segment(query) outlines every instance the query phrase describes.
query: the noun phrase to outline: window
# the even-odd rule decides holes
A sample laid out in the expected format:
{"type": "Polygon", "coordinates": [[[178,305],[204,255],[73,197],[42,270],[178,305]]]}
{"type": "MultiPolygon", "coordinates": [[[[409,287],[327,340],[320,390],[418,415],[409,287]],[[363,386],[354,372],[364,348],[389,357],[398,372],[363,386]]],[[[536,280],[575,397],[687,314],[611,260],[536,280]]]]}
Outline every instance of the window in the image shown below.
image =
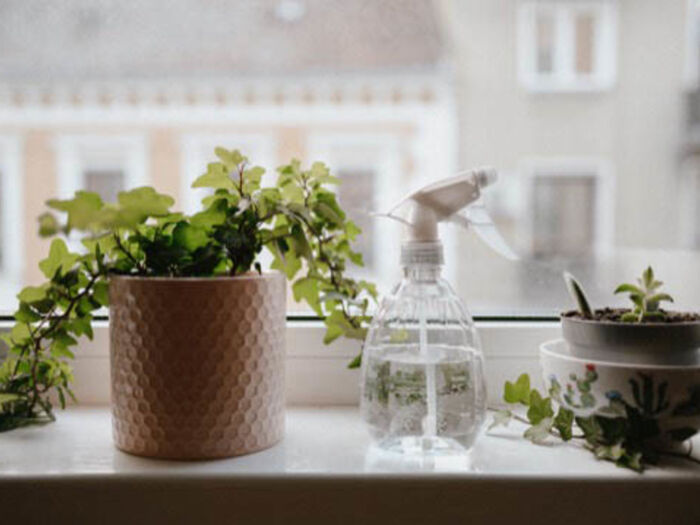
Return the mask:
{"type": "Polygon", "coordinates": [[[13,136],[0,136],[0,305],[13,300],[20,287],[22,276],[22,267],[24,256],[23,227],[24,223],[22,211],[23,206],[22,197],[22,182],[21,141],[19,137],[13,136]]]}
{"type": "Polygon", "coordinates": [[[527,227],[523,237],[527,242],[523,249],[537,259],[548,259],[552,258],[571,259],[583,256],[589,256],[609,245],[614,229],[611,205],[614,199],[610,170],[604,161],[580,159],[541,159],[525,162],[522,175],[526,185],[525,192],[528,197],[522,221],[527,227]]]}
{"type": "MultiPolygon", "coordinates": [[[[77,188],[91,188],[110,201],[120,189],[149,184],[175,197],[177,209],[196,210],[207,191],[190,189],[191,182],[205,170],[217,144],[236,147],[270,171],[295,156],[305,163],[323,159],[342,180],[340,197],[352,218],[366,231],[358,243],[368,265],[356,275],[376,282],[384,294],[401,276],[399,261],[403,225],[367,213],[385,210],[414,189],[467,168],[489,164],[499,169],[499,183],[483,192],[484,204],[505,238],[523,256],[519,262],[506,261],[491,252],[473,233],[447,224],[441,228],[446,258],[444,274],[475,315],[552,315],[570,303],[560,277],[565,268],[580,277],[595,304],[611,303],[614,285],[637,275],[650,263],[665,282],[677,308],[700,308],[700,282],[693,277],[700,264],[697,181],[700,168],[700,96],[684,83],[686,65],[698,67],[698,1],[651,2],[603,0],[404,0],[400,2],[298,1],[293,13],[279,1],[202,2],[201,0],[142,2],[96,2],[91,8],[90,32],[76,26],[73,2],[54,2],[44,16],[37,16],[29,2],[5,2],[0,22],[3,45],[0,61],[0,135],[17,145],[0,152],[0,180],[19,181],[28,191],[17,197],[0,194],[3,266],[15,264],[17,285],[41,282],[37,262],[46,255],[46,242],[35,237],[33,225],[47,198],[70,196],[77,188]],[[683,96],[695,99],[683,107],[683,96]],[[7,259],[20,256],[24,265],[7,259]]],[[[15,309],[13,293],[0,306],[3,313],[15,309]]]]}
{"type": "Polygon", "coordinates": [[[116,202],[118,197],[118,193],[126,188],[125,179],[125,175],[122,170],[112,169],[88,169],[83,172],[84,189],[99,194],[104,202],[116,202]]]}
{"type": "MultiPolygon", "coordinates": [[[[96,135],[64,135],[56,138],[56,150],[58,194],[61,198],[70,198],[78,189],[98,193],[104,202],[115,202],[119,192],[147,184],[146,147],[145,138],[137,136],[103,136],[96,135]]],[[[75,251],[82,250],[78,232],[71,232],[67,240],[71,249],[75,251]]]]}
{"type": "Polygon", "coordinates": [[[77,189],[97,192],[105,202],[116,202],[118,193],[126,189],[141,186],[148,183],[146,160],[146,145],[144,137],[134,136],[107,136],[91,135],[77,136],[68,135],[58,137],[57,143],[58,190],[61,197],[71,197],[77,189]]]}
{"type": "Polygon", "coordinates": [[[520,82],[531,91],[584,91],[609,89],[615,81],[615,58],[616,6],[613,1],[600,0],[592,2],[526,2],[521,5],[518,15],[519,34],[518,45],[520,82]]]}

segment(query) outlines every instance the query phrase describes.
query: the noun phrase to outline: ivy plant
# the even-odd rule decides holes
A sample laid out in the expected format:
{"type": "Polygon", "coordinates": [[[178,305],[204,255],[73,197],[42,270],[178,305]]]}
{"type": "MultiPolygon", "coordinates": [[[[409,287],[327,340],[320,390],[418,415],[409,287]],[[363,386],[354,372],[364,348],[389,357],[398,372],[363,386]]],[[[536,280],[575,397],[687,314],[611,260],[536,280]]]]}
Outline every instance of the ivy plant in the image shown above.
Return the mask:
{"type": "MultiPolygon", "coordinates": [[[[374,284],[347,276],[348,265],[362,265],[362,256],[351,247],[360,230],[346,215],[331,188],[340,181],[319,161],[306,170],[295,160],[279,168],[275,185],[263,186],[264,168],[252,166],[239,151],[216,148],[217,161],[208,165],[206,172],[193,183],[194,188],[208,188],[212,193],[203,199],[201,211],[189,216],[172,210],[174,199],[147,186],[120,193],[116,203],[106,203],[95,193],[78,191],[72,199],[48,201],[50,211],[39,218],[39,234],[46,237],[79,232],[84,249],[78,254],[70,251],[61,236],[52,241],[47,257],[38,264],[46,279],[42,285],[25,287],[19,294],[14,328],[1,337],[10,350],[0,366],[0,431],[53,420],[53,401],[64,407],[68,397],[73,398],[71,360],[80,336],[93,337],[92,319],[96,311],[109,305],[109,276],[114,274],[146,276],[187,277],[234,276],[253,271],[261,272],[260,253],[267,249],[273,256],[272,268],[283,272],[291,283],[294,299],[305,302],[326,324],[325,344],[343,336],[363,341],[370,318],[368,308],[377,298],[374,284]]],[[[360,355],[349,364],[353,368],[360,364],[360,355]]]]}
{"type": "MultiPolygon", "coordinates": [[[[546,396],[531,386],[529,374],[521,374],[515,382],[506,381],[504,388],[504,400],[508,407],[496,411],[489,429],[508,424],[514,420],[525,424],[524,437],[536,444],[544,444],[554,439],[566,442],[574,440],[580,442],[599,459],[612,462],[618,466],[640,472],[650,465],[657,463],[661,455],[680,457],[696,463],[700,461],[688,454],[658,450],[656,444],[661,434],[654,417],[665,408],[665,387],[660,387],[656,396],[649,376],[641,376],[641,385],[632,380],[636,405],[631,405],[619,399],[611,399],[610,414],[584,417],[575,416],[574,412],[561,405],[555,411],[554,402],[561,395],[555,382],[546,396]]],[[[695,432],[689,428],[689,434],[675,436],[681,442],[695,432]]]]}

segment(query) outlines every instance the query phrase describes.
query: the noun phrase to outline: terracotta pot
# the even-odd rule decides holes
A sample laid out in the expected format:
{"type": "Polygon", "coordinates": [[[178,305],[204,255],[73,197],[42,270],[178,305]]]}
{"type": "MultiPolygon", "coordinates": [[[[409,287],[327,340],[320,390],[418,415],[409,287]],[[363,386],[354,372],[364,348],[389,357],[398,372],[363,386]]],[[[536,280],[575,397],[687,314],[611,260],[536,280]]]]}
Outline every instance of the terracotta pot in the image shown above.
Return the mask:
{"type": "Polygon", "coordinates": [[[279,274],[251,275],[227,278],[150,278],[115,276],[110,279],[110,330],[113,433],[116,446],[129,453],[152,457],[176,459],[205,459],[242,455],[270,447],[282,439],[284,422],[285,295],[286,287],[284,277],[279,274]]]}

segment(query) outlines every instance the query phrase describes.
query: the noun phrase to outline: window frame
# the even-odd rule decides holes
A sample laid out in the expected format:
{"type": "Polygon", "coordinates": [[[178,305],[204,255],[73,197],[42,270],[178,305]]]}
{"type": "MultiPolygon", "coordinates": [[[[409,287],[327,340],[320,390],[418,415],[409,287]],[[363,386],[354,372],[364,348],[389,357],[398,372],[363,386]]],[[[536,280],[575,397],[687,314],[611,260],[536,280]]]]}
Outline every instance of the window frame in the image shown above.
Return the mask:
{"type": "Polygon", "coordinates": [[[0,226],[2,230],[0,240],[3,244],[3,253],[4,261],[0,267],[0,286],[20,289],[17,284],[23,271],[24,238],[23,231],[23,163],[22,138],[17,135],[0,135],[0,226]]]}
{"type": "Polygon", "coordinates": [[[517,15],[517,58],[519,83],[529,91],[539,93],[551,93],[600,92],[612,89],[615,85],[617,73],[617,0],[590,0],[572,3],[563,3],[550,0],[540,2],[530,0],[519,5],[517,15]],[[592,12],[596,20],[594,25],[593,56],[594,71],[589,75],[577,74],[575,70],[574,25],[575,15],[582,12],[592,12]],[[554,21],[554,62],[552,75],[544,75],[537,72],[536,65],[537,46],[536,19],[539,13],[552,13],[554,21]]]}
{"type": "Polygon", "coordinates": [[[700,88],[700,0],[687,0],[686,23],[686,44],[683,77],[685,90],[692,91],[700,88]]]}
{"type": "Polygon", "coordinates": [[[594,222],[593,229],[594,233],[593,254],[599,254],[610,250],[614,246],[615,224],[615,181],[613,164],[605,158],[557,157],[534,157],[521,161],[520,168],[521,194],[525,196],[525,205],[521,207],[517,223],[518,237],[522,243],[521,249],[530,254],[534,254],[534,245],[535,231],[534,216],[530,211],[534,205],[534,197],[535,183],[538,178],[555,176],[560,177],[579,176],[588,174],[597,181],[595,185],[594,222]]]}

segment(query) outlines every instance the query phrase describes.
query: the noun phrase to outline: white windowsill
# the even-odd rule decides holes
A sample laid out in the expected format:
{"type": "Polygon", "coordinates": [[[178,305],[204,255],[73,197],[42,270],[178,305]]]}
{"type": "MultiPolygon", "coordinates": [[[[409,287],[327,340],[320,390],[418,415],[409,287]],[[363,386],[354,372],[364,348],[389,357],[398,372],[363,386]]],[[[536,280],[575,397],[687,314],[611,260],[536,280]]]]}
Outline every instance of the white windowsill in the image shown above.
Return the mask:
{"type": "Polygon", "coordinates": [[[421,523],[457,520],[464,523],[532,523],[537,522],[598,523],[698,523],[700,510],[694,501],[700,486],[700,470],[673,459],[661,469],[651,469],[642,476],[593,459],[590,453],[573,444],[533,445],[521,438],[522,427],[514,425],[483,435],[474,449],[472,470],[459,460],[401,461],[373,450],[356,408],[289,408],[285,440],[271,449],[243,457],[205,462],[174,462],[144,459],[119,452],[112,444],[109,408],[72,408],[58,415],[58,421],[48,426],[23,428],[3,435],[0,450],[0,500],[5,501],[3,516],[8,520],[34,516],[37,511],[57,522],[114,523],[137,517],[138,523],[193,522],[202,523],[225,518],[228,522],[263,523],[278,520],[334,523],[379,522],[421,523]]]}

